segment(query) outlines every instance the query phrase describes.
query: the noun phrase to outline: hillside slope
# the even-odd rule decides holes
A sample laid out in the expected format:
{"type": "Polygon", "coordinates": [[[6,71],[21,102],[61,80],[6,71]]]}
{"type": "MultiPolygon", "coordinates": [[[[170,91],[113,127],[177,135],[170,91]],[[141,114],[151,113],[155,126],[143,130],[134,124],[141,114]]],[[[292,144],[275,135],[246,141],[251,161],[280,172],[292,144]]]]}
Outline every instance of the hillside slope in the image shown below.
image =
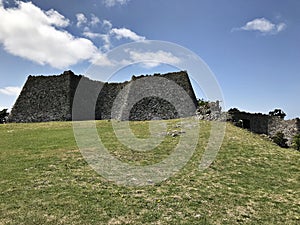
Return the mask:
{"type": "MultiPolygon", "coordinates": [[[[202,127],[198,146],[193,156],[186,166],[176,175],[161,183],[143,187],[135,187],[119,186],[106,180],[95,172],[85,161],[77,147],[73,134],[72,123],[66,122],[37,123],[33,124],[8,124],[0,126],[0,224],[300,224],[300,153],[294,150],[282,149],[259,136],[228,124],[224,141],[216,160],[206,171],[200,172],[198,167],[204,147],[208,140],[210,123],[201,121],[200,126],[202,127]]],[[[134,161],[141,165],[158,161],[170,153],[168,146],[175,146],[179,137],[167,136],[163,145],[153,152],[141,153],[132,152],[122,147],[112,133],[111,124],[107,121],[98,121],[97,125],[98,131],[113,155],[125,161],[134,161]]],[[[132,122],[131,127],[136,135],[142,137],[148,137],[148,122],[132,122]]],[[[170,129],[175,126],[177,120],[170,120],[169,124],[170,129]]]]}

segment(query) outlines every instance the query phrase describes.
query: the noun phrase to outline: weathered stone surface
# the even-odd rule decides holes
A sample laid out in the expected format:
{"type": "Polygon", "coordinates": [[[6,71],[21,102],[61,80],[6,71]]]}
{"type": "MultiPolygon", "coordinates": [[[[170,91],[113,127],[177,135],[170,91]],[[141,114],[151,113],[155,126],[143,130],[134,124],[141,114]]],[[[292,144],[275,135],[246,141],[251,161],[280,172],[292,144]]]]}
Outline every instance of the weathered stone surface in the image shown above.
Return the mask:
{"type": "Polygon", "coordinates": [[[300,122],[299,118],[294,119],[290,120],[284,120],[279,117],[274,117],[270,120],[269,121],[269,126],[268,135],[272,137],[278,132],[282,132],[284,135],[288,140],[287,144],[290,146],[291,146],[293,137],[299,133],[300,133],[300,122]]]}
{"type": "Polygon", "coordinates": [[[70,85],[70,80],[72,75],[66,72],[59,76],[39,76],[37,77],[29,76],[13,108],[9,117],[9,121],[14,122],[34,122],[49,121],[58,120],[56,121],[65,120],[71,120],[71,111],[70,109],[71,101],[69,93],[70,85]]]}
{"type": "Polygon", "coordinates": [[[48,76],[29,76],[11,112],[9,119],[10,122],[30,122],[63,121],[74,119],[74,112],[72,112],[72,106],[74,106],[74,98],[76,98],[76,110],[82,111],[77,114],[76,120],[99,119],[138,120],[169,119],[181,117],[194,116],[196,109],[197,101],[188,76],[187,72],[184,71],[164,74],[163,75],[157,74],[153,76],[141,76],[137,77],[133,76],[131,80],[123,83],[104,83],[100,81],[94,81],[82,76],[75,75],[72,71],[67,71],[60,75],[48,76]],[[79,96],[76,94],[80,85],[84,84],[79,96]],[[86,109],[94,106],[92,113],[86,109]]]}
{"type": "Polygon", "coordinates": [[[206,102],[208,103],[202,106],[198,106],[196,113],[196,117],[200,120],[216,121],[220,121],[224,122],[227,121],[227,114],[226,112],[222,112],[222,109],[219,103],[221,102],[218,101],[214,102],[206,102]]]}
{"type": "Polygon", "coordinates": [[[238,124],[243,128],[250,130],[252,132],[260,134],[268,134],[269,121],[270,117],[269,115],[265,115],[260,113],[254,113],[240,112],[236,112],[234,113],[229,113],[231,121],[234,123],[238,124]]]}
{"type": "Polygon", "coordinates": [[[300,132],[300,122],[299,118],[294,119],[290,120],[284,120],[279,116],[275,116],[267,115],[259,113],[251,113],[236,111],[238,112],[233,112],[229,113],[229,120],[235,124],[239,124],[243,128],[245,128],[255,133],[268,135],[269,137],[273,137],[278,132],[282,132],[288,140],[287,144],[291,147],[293,137],[300,132]]]}

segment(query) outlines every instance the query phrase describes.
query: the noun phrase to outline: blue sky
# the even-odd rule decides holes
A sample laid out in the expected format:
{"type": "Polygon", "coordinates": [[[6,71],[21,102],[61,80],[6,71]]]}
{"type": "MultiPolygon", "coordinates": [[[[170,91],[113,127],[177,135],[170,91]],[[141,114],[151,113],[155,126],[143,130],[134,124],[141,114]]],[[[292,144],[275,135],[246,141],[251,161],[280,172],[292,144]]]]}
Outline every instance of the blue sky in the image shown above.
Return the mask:
{"type": "MultiPolygon", "coordinates": [[[[92,63],[100,63],[104,65],[108,63],[105,54],[112,49],[126,43],[148,40],[161,40],[175,43],[189,49],[201,57],[214,73],[223,93],[226,109],[236,107],[242,110],[267,113],[276,108],[282,108],[290,118],[300,117],[299,97],[300,93],[300,1],[296,0],[275,1],[271,0],[253,0],[249,1],[237,0],[226,1],[218,0],[94,0],[87,1],[77,0],[46,0],[20,1],[0,0],[0,108],[12,106],[18,93],[29,75],[49,74],[58,74],[70,69],[77,74],[84,74],[92,63]]],[[[143,73],[166,72],[173,69],[168,66],[160,65],[137,70],[125,70],[129,72],[143,73]]],[[[162,52],[161,57],[171,56],[166,52],[162,52]]],[[[129,77],[123,77],[125,81],[129,77]]]]}

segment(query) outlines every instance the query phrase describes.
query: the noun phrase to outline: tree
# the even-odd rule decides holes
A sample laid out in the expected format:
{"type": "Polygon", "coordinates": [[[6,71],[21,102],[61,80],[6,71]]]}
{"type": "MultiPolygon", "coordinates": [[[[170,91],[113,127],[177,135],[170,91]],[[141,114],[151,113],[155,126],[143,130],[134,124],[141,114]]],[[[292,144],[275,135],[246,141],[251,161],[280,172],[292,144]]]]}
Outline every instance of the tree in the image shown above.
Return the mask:
{"type": "Polygon", "coordinates": [[[280,147],[284,148],[288,148],[287,141],[289,140],[285,138],[283,133],[282,132],[278,132],[275,134],[276,135],[272,137],[273,142],[280,146],[280,147]]]}
{"type": "Polygon", "coordinates": [[[207,109],[209,108],[209,101],[205,101],[204,99],[199,99],[197,100],[198,102],[198,107],[203,107],[207,109]]]}
{"type": "Polygon", "coordinates": [[[232,108],[227,111],[230,113],[236,113],[240,112],[240,110],[236,108],[232,108]]]}
{"type": "Polygon", "coordinates": [[[269,114],[271,116],[278,116],[282,119],[284,119],[286,115],[281,109],[275,109],[274,111],[270,111],[269,114]]]}
{"type": "Polygon", "coordinates": [[[7,119],[7,116],[10,114],[6,111],[9,109],[4,109],[0,111],[0,124],[6,123],[7,119]]]}
{"type": "Polygon", "coordinates": [[[292,141],[292,145],[295,149],[299,151],[300,149],[300,134],[298,134],[294,136],[292,141]]]}

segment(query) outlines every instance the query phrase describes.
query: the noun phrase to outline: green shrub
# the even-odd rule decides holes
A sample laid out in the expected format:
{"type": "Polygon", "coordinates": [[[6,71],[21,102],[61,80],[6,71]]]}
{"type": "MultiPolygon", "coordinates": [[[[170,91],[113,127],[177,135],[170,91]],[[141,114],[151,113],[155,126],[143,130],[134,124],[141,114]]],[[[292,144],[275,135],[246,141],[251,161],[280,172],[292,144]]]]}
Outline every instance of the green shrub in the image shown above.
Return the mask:
{"type": "Polygon", "coordinates": [[[206,109],[210,108],[209,107],[209,101],[205,101],[204,99],[200,99],[196,100],[198,101],[198,107],[204,107],[206,109]]]}
{"type": "Polygon", "coordinates": [[[282,119],[284,119],[286,115],[281,109],[275,109],[274,111],[270,111],[269,114],[271,116],[278,116],[282,119]]]}
{"type": "Polygon", "coordinates": [[[10,114],[6,111],[9,109],[4,109],[0,111],[0,124],[5,123],[6,123],[7,119],[7,116],[10,114]]]}
{"type": "Polygon", "coordinates": [[[300,149],[300,134],[298,134],[293,137],[292,145],[295,149],[299,151],[300,149]]]}
{"type": "Polygon", "coordinates": [[[236,113],[240,112],[240,110],[236,108],[232,108],[227,111],[230,113],[236,113]]]}
{"type": "Polygon", "coordinates": [[[283,148],[287,148],[288,147],[287,142],[288,140],[285,138],[283,133],[282,132],[278,132],[275,134],[276,135],[272,137],[273,142],[277,144],[278,145],[283,148]]]}

